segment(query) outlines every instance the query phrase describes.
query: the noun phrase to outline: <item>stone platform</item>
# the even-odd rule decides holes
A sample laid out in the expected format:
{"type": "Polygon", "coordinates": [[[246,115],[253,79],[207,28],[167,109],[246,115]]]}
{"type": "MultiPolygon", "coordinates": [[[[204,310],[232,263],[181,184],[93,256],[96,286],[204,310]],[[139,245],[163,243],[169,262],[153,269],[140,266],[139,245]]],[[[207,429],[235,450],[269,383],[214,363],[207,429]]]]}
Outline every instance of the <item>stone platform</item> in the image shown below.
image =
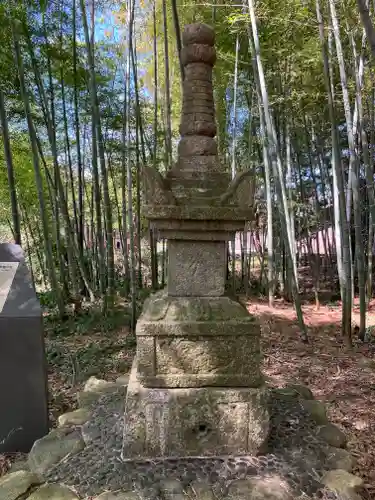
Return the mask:
{"type": "Polygon", "coordinates": [[[178,388],[145,388],[137,379],[137,363],[134,362],[127,393],[123,449],[123,460],[184,457],[199,458],[206,456],[247,455],[258,454],[264,447],[269,433],[268,392],[266,388],[238,388],[202,387],[178,388]]]}
{"type": "Polygon", "coordinates": [[[121,458],[121,446],[124,422],[124,402],[126,391],[126,376],[115,384],[91,378],[86,385],[85,391],[78,394],[80,408],[59,418],[59,427],[35,443],[27,461],[15,464],[11,472],[0,479],[0,500],[251,500],[360,500],[362,480],[350,473],[355,464],[354,460],[345,449],[345,435],[327,420],[323,404],[314,400],[310,391],[305,387],[295,386],[282,389],[270,389],[269,409],[270,419],[270,431],[266,453],[256,456],[242,456],[156,460],[135,460],[124,462],[121,458]]]}

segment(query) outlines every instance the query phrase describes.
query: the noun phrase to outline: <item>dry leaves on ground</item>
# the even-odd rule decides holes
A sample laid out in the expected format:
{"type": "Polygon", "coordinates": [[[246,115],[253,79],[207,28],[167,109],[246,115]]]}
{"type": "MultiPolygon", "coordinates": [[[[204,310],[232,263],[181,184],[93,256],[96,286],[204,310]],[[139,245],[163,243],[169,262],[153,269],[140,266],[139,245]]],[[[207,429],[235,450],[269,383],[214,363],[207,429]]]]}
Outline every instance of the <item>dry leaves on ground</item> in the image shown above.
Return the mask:
{"type": "MultiPolygon", "coordinates": [[[[321,306],[318,311],[309,305],[303,306],[305,322],[308,328],[310,342],[307,346],[299,340],[299,329],[293,305],[277,301],[272,309],[266,303],[255,300],[248,303],[248,310],[259,318],[262,326],[262,340],[264,356],[264,372],[270,383],[279,386],[292,382],[304,383],[310,387],[316,398],[326,403],[330,420],[341,428],[348,435],[348,449],[356,457],[357,465],[355,472],[363,478],[368,489],[375,499],[375,351],[371,349],[373,345],[356,343],[352,352],[347,352],[340,337],[341,308],[337,307],[321,306]]],[[[370,312],[367,317],[368,325],[375,325],[375,313],[370,312]]],[[[353,321],[358,322],[358,311],[354,311],[353,321]]]]}

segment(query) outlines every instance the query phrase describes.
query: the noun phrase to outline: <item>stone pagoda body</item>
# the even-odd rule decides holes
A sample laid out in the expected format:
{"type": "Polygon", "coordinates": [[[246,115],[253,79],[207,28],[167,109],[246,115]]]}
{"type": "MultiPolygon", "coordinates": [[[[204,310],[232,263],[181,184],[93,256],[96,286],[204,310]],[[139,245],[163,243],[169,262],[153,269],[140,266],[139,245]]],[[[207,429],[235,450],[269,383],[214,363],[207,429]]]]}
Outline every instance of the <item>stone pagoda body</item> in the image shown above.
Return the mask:
{"type": "Polygon", "coordinates": [[[197,457],[258,454],[267,440],[269,425],[267,395],[260,369],[260,327],[239,302],[225,295],[227,242],[252,218],[253,192],[250,172],[242,173],[232,180],[217,156],[216,128],[212,81],[212,72],[216,57],[213,31],[208,25],[192,24],[185,27],[181,57],[186,72],[183,87],[183,104],[177,162],[164,178],[152,168],[144,168],[144,183],[147,204],[144,208],[146,216],[168,242],[168,281],[166,289],[152,295],[146,302],[136,327],[137,351],[131,374],[126,400],[123,451],[123,460],[177,457],[197,457]]]}

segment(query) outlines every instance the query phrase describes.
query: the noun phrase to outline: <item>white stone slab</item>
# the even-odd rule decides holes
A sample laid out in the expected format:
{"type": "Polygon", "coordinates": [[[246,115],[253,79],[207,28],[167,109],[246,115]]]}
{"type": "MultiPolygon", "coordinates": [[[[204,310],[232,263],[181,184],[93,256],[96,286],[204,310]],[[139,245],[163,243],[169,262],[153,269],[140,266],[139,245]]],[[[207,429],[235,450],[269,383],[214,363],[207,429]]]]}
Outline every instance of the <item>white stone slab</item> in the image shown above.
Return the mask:
{"type": "Polygon", "coordinates": [[[20,262],[0,262],[0,314],[2,311],[10,291],[19,263],[20,262]]]}

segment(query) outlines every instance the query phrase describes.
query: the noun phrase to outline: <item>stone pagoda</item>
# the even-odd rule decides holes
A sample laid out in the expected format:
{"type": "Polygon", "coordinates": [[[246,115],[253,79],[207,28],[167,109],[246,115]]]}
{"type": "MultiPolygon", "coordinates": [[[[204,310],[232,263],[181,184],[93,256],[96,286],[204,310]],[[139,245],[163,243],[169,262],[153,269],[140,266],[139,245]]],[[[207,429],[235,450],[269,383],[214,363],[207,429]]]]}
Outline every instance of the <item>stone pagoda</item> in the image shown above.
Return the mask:
{"type": "Polygon", "coordinates": [[[177,162],[164,178],[152,168],[146,167],[143,172],[146,200],[145,215],[168,241],[168,281],[166,289],[152,295],[146,302],[136,328],[137,351],[130,378],[125,407],[125,423],[122,455],[124,460],[176,457],[198,457],[258,454],[263,450],[268,437],[269,419],[267,407],[267,393],[260,370],[260,327],[240,303],[225,295],[227,244],[237,231],[242,231],[247,220],[252,220],[254,191],[251,172],[240,173],[233,180],[218,159],[212,77],[216,55],[213,30],[205,24],[194,24],[186,26],[183,36],[182,62],[186,71],[183,85],[183,104],[177,162]]]}

